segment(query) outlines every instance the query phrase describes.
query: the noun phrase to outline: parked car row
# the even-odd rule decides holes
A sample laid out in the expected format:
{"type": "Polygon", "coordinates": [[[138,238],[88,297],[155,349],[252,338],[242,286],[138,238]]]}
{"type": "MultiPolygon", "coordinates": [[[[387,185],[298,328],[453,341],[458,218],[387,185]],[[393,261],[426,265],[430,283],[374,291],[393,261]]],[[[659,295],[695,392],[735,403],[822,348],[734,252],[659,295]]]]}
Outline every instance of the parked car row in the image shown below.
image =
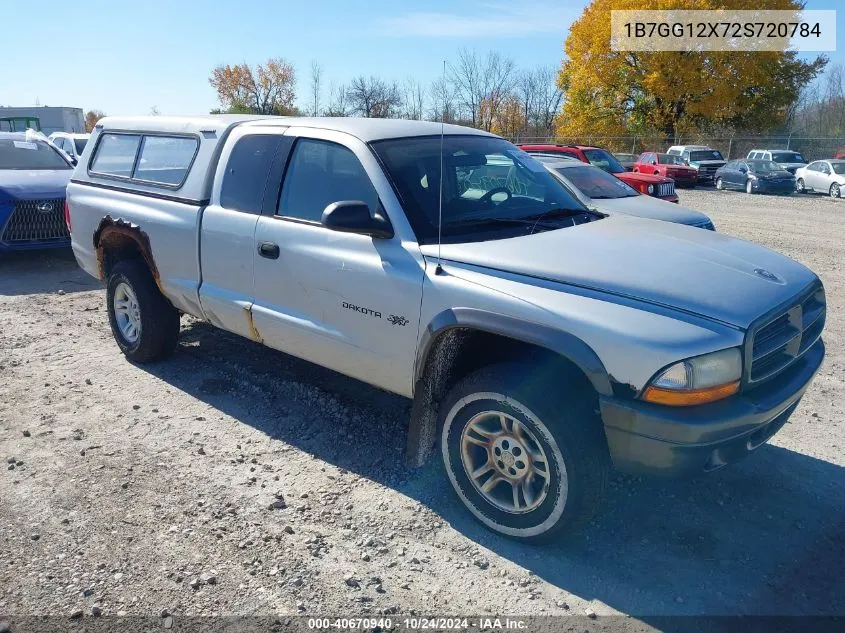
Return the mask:
{"type": "Polygon", "coordinates": [[[523,144],[517,146],[531,155],[574,159],[594,165],[613,175],[635,189],[642,194],[677,203],[678,199],[675,189],[675,184],[673,180],[664,176],[642,173],[634,173],[626,170],[624,166],[608,151],[600,147],[576,145],[535,144],[523,144]]]}

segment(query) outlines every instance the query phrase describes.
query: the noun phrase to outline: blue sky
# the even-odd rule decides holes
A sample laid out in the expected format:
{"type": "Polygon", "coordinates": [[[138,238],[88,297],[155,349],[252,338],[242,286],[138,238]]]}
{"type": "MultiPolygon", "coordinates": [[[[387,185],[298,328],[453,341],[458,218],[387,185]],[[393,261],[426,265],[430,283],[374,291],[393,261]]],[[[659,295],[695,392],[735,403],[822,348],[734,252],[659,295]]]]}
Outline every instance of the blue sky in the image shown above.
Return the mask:
{"type": "MultiPolygon", "coordinates": [[[[588,3],[584,0],[432,0],[415,4],[383,0],[323,0],[252,3],[182,0],[94,1],[82,4],[65,0],[41,0],[35,19],[24,18],[3,28],[4,69],[0,79],[0,105],[59,105],[101,109],[110,114],[147,114],[154,105],[163,114],[203,113],[217,106],[216,95],[206,79],[217,64],[246,62],[254,64],[275,56],[284,57],[298,69],[298,98],[307,96],[311,62],[316,61],[323,67],[325,102],[330,84],[346,82],[355,75],[368,74],[401,81],[410,76],[427,84],[441,73],[442,59],[454,59],[463,46],[483,53],[491,49],[513,59],[521,67],[559,64],[568,27],[588,3]]],[[[828,55],[837,62],[845,62],[845,9],[837,14],[838,51],[828,55]]],[[[839,9],[838,0],[808,0],[807,9],[839,9]]]]}

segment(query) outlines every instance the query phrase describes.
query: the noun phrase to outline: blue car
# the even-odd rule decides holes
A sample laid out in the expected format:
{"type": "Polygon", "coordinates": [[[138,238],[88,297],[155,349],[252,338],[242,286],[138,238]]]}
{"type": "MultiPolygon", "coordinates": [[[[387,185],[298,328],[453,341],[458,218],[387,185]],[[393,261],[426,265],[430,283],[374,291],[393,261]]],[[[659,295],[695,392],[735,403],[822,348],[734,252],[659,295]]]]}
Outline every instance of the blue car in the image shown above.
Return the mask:
{"type": "Polygon", "coordinates": [[[66,189],[74,166],[42,135],[22,132],[0,133],[0,251],[66,247],[70,245],[70,236],[65,220],[65,203],[66,189]]]}

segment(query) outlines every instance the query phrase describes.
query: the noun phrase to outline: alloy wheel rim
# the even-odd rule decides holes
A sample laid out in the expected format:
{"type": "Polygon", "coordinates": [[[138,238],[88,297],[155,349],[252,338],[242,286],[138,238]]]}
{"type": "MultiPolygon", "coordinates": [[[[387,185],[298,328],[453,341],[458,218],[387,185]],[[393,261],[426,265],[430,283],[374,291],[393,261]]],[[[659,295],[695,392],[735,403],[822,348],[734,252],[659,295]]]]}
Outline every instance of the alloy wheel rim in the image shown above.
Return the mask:
{"type": "Polygon", "coordinates": [[[548,458],[542,446],[532,432],[517,419],[501,411],[485,411],[472,417],[463,429],[460,442],[461,458],[466,474],[475,489],[486,501],[499,509],[511,514],[522,514],[534,510],[544,502],[548,494],[551,478],[548,458]]]}
{"type": "Polygon", "coordinates": [[[120,282],[116,287],[114,292],[113,307],[116,324],[122,336],[128,343],[133,344],[138,341],[141,331],[141,322],[140,307],[136,295],[130,285],[125,282],[120,282]]]}
{"type": "Polygon", "coordinates": [[[838,185],[834,183],[831,187],[831,189],[830,193],[831,197],[836,198],[840,197],[840,189],[838,185]]]}

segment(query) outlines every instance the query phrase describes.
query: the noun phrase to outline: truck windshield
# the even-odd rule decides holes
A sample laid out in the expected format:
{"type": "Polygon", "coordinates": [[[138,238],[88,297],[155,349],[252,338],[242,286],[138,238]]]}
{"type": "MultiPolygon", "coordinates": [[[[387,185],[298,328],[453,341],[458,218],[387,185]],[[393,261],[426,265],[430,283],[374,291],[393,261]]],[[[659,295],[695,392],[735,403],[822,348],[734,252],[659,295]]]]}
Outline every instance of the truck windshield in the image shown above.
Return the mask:
{"type": "Polygon", "coordinates": [[[772,152],[772,160],[779,163],[808,163],[799,152],[782,151],[780,152],[772,152]]]}
{"type": "Polygon", "coordinates": [[[25,140],[22,134],[20,139],[6,138],[0,139],[0,169],[19,170],[64,170],[71,169],[70,164],[62,158],[58,151],[45,142],[38,140],[25,140]]]}
{"type": "Polygon", "coordinates": [[[677,165],[684,166],[685,164],[683,160],[680,156],[667,154],[658,154],[658,160],[660,164],[677,165]]]}
{"type": "Polygon", "coordinates": [[[689,160],[692,161],[723,160],[723,158],[720,152],[716,150],[700,150],[696,151],[691,151],[689,160]]]}
{"type": "MultiPolygon", "coordinates": [[[[588,213],[587,209],[535,159],[505,140],[495,137],[450,135],[443,138],[442,169],[442,229],[444,240],[459,234],[463,237],[482,226],[495,226],[502,231],[541,216],[565,217],[564,211],[588,213]]],[[[436,242],[438,235],[438,218],[440,198],[441,137],[401,138],[373,142],[371,146],[385,167],[420,243],[436,242]]],[[[571,220],[560,226],[572,226],[571,220]]]]}
{"type": "Polygon", "coordinates": [[[626,171],[624,167],[615,157],[605,150],[601,149],[585,149],[583,151],[589,163],[598,167],[609,173],[622,173],[626,171]]]}

